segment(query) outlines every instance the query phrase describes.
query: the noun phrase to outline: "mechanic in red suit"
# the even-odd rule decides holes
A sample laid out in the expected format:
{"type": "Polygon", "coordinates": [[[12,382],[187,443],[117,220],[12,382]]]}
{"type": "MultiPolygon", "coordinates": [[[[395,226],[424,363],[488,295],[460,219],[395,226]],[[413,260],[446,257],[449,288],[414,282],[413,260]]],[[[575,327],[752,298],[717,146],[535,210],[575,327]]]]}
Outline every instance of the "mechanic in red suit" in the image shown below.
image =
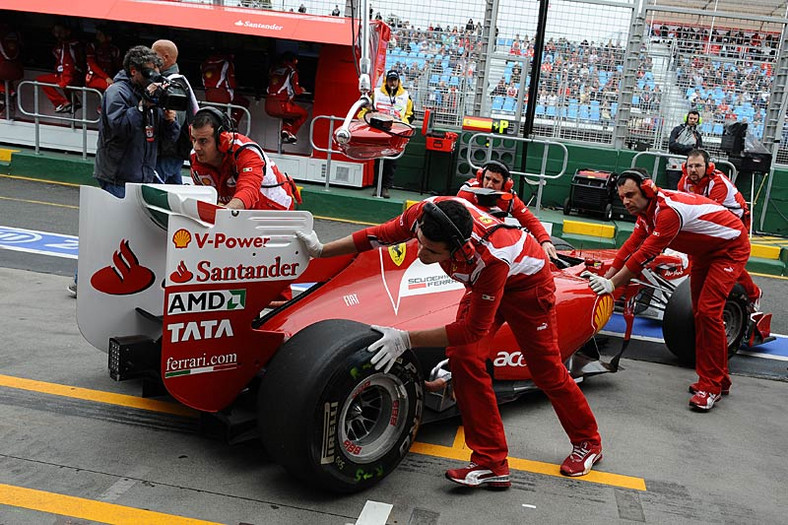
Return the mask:
{"type": "Polygon", "coordinates": [[[590,286],[598,294],[612,293],[614,289],[627,283],[641,272],[644,266],[667,247],[688,254],[690,262],[690,286],[695,325],[696,371],[700,381],[689,386],[693,395],[689,401],[690,406],[701,411],[711,410],[731,385],[727,363],[727,341],[723,317],[723,309],[728,296],[744,268],[750,254],[750,245],[746,229],[741,221],[724,207],[708,198],[694,194],[659,189],[642,169],[636,168],[623,171],[617,182],[619,196],[630,214],[638,216],[633,233],[619,250],[611,267],[603,276],[586,273],[590,280],[590,286]]]}
{"type": "Polygon", "coordinates": [[[374,249],[380,246],[397,244],[416,237],[419,244],[418,258],[425,264],[438,263],[451,278],[466,285],[466,293],[460,302],[455,323],[430,329],[409,332],[387,327],[372,326],[384,336],[368,348],[377,354],[370,360],[377,370],[389,371],[398,357],[411,347],[445,347],[450,364],[457,404],[462,416],[467,446],[472,450],[471,462],[467,467],[448,470],[445,475],[451,481],[471,487],[487,486],[504,488],[510,486],[506,437],[486,363],[492,338],[504,321],[508,323],[532,373],[534,383],[545,392],[574,448],[561,466],[561,473],[571,476],[583,476],[602,458],[601,441],[596,421],[586,399],[562,362],[558,345],[555,306],[555,285],[545,253],[534,238],[519,228],[505,224],[459,197],[433,197],[408,208],[403,214],[379,226],[370,227],[338,240],[322,245],[314,232],[297,234],[312,257],[328,257],[374,249]]]}
{"type": "Polygon", "coordinates": [[[502,162],[491,160],[486,163],[478,172],[476,177],[465,182],[458,192],[458,196],[467,200],[483,210],[488,212],[498,210],[508,215],[512,215],[519,223],[533,235],[542,247],[548,257],[553,259],[557,258],[557,252],[541,222],[533,215],[525,204],[517,195],[513,188],[514,183],[508,167],[502,162]],[[477,195],[470,191],[475,188],[485,188],[505,193],[498,199],[494,206],[482,206],[477,195]]]}
{"type": "Polygon", "coordinates": [[[308,114],[307,110],[297,104],[293,100],[296,95],[309,94],[299,83],[297,66],[299,58],[293,53],[288,51],[283,54],[279,63],[269,71],[269,82],[265,107],[266,111],[270,116],[282,119],[282,129],[281,133],[283,142],[293,144],[297,142],[297,134],[302,125],[306,122],[308,114]]]}
{"type": "Polygon", "coordinates": [[[51,30],[58,42],[52,51],[56,61],[55,73],[40,75],[35,80],[42,82],[58,84],[64,91],[62,92],[56,88],[50,86],[41,88],[55,107],[55,112],[60,113],[74,112],[81,107],[79,99],[71,93],[65,94],[65,89],[69,86],[82,86],[84,77],[85,61],[83,46],[79,41],[71,36],[71,30],[61,23],[56,23],[51,30]]]}
{"type": "Polygon", "coordinates": [[[247,137],[233,131],[229,117],[215,108],[207,107],[199,110],[195,115],[191,125],[191,134],[193,149],[190,160],[192,178],[195,184],[212,186],[217,189],[219,204],[231,209],[285,210],[293,210],[296,202],[301,200],[294,182],[289,176],[280,172],[276,165],[271,161],[259,145],[247,137]]]}
{"type": "MultiPolygon", "coordinates": [[[[205,99],[210,102],[236,105],[248,108],[250,104],[249,100],[237,92],[237,84],[234,71],[233,54],[213,53],[201,63],[201,73],[205,94],[205,99]]],[[[243,116],[244,112],[239,109],[233,109],[231,113],[234,121],[239,124],[243,116]]]]}
{"type": "Polygon", "coordinates": [[[86,49],[86,54],[87,72],[85,76],[85,86],[104,92],[107,87],[113,83],[113,77],[122,68],[122,58],[120,49],[112,43],[112,37],[104,26],[96,28],[96,41],[87,44],[86,49]]]}
{"type": "Polygon", "coordinates": [[[0,27],[0,112],[4,111],[5,103],[5,93],[6,95],[5,83],[9,82],[9,97],[14,95],[15,82],[23,78],[24,74],[24,69],[20,59],[21,38],[19,33],[4,22],[0,27]]]}
{"type": "MultiPolygon", "coordinates": [[[[712,163],[707,152],[701,149],[695,149],[688,154],[686,162],[682,164],[683,175],[678,184],[677,190],[705,196],[725,207],[742,220],[747,231],[749,232],[751,217],[746,201],[733,182],[712,163]]],[[[746,269],[741,272],[738,282],[742,286],[747,294],[753,311],[758,311],[762,295],[762,291],[753,281],[746,269]]]]}

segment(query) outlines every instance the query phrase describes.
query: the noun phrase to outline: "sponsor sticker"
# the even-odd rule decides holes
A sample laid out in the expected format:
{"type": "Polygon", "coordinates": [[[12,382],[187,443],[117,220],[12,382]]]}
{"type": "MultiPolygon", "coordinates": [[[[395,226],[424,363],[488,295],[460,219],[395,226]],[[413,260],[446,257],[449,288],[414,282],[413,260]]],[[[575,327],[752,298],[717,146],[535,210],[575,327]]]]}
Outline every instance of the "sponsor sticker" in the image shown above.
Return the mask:
{"type": "Polygon", "coordinates": [[[202,292],[189,292],[173,293],[169,295],[167,310],[168,315],[175,315],[189,313],[223,311],[235,311],[245,309],[246,289],[235,289],[233,290],[226,290],[202,292]]]}
{"type": "Polygon", "coordinates": [[[214,355],[210,356],[203,352],[202,356],[179,358],[169,357],[165,364],[165,379],[174,377],[217,372],[235,369],[238,367],[238,361],[237,354],[233,353],[214,355]]]}

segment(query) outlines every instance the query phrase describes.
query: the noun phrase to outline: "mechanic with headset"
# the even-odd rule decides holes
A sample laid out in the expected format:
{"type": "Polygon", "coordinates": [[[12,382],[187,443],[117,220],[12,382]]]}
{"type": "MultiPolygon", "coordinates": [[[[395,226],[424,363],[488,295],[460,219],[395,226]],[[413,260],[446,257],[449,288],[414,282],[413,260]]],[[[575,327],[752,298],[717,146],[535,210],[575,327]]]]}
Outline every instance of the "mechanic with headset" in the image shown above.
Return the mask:
{"type": "Polygon", "coordinates": [[[490,160],[484,164],[475,177],[465,182],[458,192],[458,196],[463,198],[484,210],[489,212],[493,210],[493,206],[485,206],[480,203],[478,197],[472,190],[476,188],[485,188],[503,193],[495,202],[494,207],[506,214],[510,214],[526,229],[535,237],[549,258],[553,259],[557,258],[557,252],[541,222],[534,216],[513,189],[514,181],[506,164],[495,160],[490,160]]]}
{"type": "Polygon", "coordinates": [[[666,187],[672,190],[676,190],[678,182],[681,177],[681,165],[684,161],[684,157],[692,150],[702,147],[702,138],[700,133],[697,129],[701,122],[700,113],[696,110],[690,110],[685,116],[683,123],[673,128],[669,137],[669,152],[678,154],[682,157],[669,157],[666,170],[667,182],[666,187]]]}
{"type": "Polygon", "coordinates": [[[581,275],[588,277],[590,287],[599,295],[611,293],[617,288],[626,284],[666,247],[688,254],[690,262],[690,289],[695,322],[696,371],[700,380],[690,386],[690,407],[707,412],[730,390],[731,383],[727,363],[727,341],[723,315],[723,310],[728,296],[744,268],[750,255],[750,244],[744,224],[723,206],[703,196],[658,188],[642,168],[624,170],[617,180],[618,194],[630,214],[638,216],[633,232],[618,252],[611,266],[603,276],[585,272],[581,275]]]}
{"type": "MultiPolygon", "coordinates": [[[[733,182],[710,161],[709,154],[703,149],[693,149],[687,156],[686,162],[682,164],[682,171],[683,175],[678,184],[678,191],[693,193],[707,197],[726,208],[743,221],[746,231],[750,230],[750,213],[746,201],[733,182]]],[[[759,311],[762,290],[753,281],[746,269],[741,272],[738,282],[742,286],[747,294],[753,311],[759,311]]]]}
{"type": "Polygon", "coordinates": [[[372,326],[384,336],[369,346],[375,368],[387,374],[401,354],[413,347],[446,348],[458,407],[462,417],[467,445],[472,451],[471,462],[467,467],[448,470],[445,475],[451,481],[470,487],[487,486],[505,488],[510,486],[506,438],[487,366],[491,340],[504,321],[508,323],[531,371],[534,383],[545,392],[574,448],[561,467],[561,473],[570,476],[581,476],[588,473],[594,464],[602,458],[601,441],[596,421],[586,399],[562,362],[558,345],[555,306],[555,284],[544,252],[534,238],[519,228],[505,224],[460,197],[430,197],[410,207],[401,215],[381,225],[367,228],[323,245],[314,233],[296,233],[312,257],[329,257],[359,252],[404,242],[414,238],[418,240],[418,259],[425,264],[438,263],[451,278],[466,285],[466,292],[459,304],[455,323],[426,330],[405,331],[389,327],[372,326]]]}
{"type": "Polygon", "coordinates": [[[247,137],[236,132],[229,117],[214,107],[204,107],[195,114],[191,126],[191,136],[193,148],[191,155],[191,175],[195,184],[212,186],[217,189],[219,204],[232,209],[293,210],[296,202],[301,202],[296,185],[290,177],[282,173],[268,157],[260,146],[247,137]]]}

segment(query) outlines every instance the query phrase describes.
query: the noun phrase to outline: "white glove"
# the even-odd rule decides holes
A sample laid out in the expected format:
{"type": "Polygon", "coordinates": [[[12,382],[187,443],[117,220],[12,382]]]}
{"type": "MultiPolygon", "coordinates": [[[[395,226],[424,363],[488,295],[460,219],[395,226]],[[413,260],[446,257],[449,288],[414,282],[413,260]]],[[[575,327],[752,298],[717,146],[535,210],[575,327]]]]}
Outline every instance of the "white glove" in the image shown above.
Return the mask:
{"type": "Polygon", "coordinates": [[[614,284],[611,280],[588,271],[585,271],[579,275],[582,277],[587,277],[589,280],[589,286],[597,295],[612,294],[615,288],[614,284]]]}
{"type": "Polygon", "coordinates": [[[295,235],[305,246],[307,253],[314,258],[320,258],[323,250],[323,244],[319,240],[314,230],[307,234],[301,231],[296,231],[295,235]]]}
{"type": "Polygon", "coordinates": [[[372,358],[370,362],[374,365],[376,370],[384,369],[384,373],[388,373],[391,369],[395,361],[407,350],[411,348],[409,333],[395,328],[372,325],[371,328],[376,331],[380,332],[383,336],[368,347],[368,352],[378,352],[372,358]]]}

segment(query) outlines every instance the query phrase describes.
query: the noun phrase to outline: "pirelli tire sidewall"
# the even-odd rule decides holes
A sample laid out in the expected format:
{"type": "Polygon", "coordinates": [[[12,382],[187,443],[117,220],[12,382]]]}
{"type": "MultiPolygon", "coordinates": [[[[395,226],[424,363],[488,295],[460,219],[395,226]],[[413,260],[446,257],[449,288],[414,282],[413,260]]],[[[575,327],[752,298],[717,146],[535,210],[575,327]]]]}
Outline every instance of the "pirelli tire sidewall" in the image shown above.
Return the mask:
{"type": "Polygon", "coordinates": [[[372,355],[366,348],[381,336],[367,325],[348,320],[328,320],[313,324],[299,332],[283,345],[271,361],[262,379],[258,396],[258,424],[264,445],[270,456],[295,477],[327,490],[347,493],[360,491],[375,484],[393,471],[407,453],[416,436],[421,420],[424,396],[423,379],[415,354],[411,351],[404,353],[388,374],[376,371],[369,363],[372,355]]]}
{"type": "MultiPolygon", "coordinates": [[[[664,313],[662,326],[663,336],[668,350],[676,356],[681,363],[687,366],[695,366],[695,329],[690,290],[690,279],[688,278],[678,285],[671,295],[664,313]]],[[[723,316],[726,323],[726,332],[728,347],[728,357],[733,356],[738,350],[741,345],[748,328],[748,301],[746,293],[740,284],[736,284],[728,296],[724,309],[723,316]]]]}

